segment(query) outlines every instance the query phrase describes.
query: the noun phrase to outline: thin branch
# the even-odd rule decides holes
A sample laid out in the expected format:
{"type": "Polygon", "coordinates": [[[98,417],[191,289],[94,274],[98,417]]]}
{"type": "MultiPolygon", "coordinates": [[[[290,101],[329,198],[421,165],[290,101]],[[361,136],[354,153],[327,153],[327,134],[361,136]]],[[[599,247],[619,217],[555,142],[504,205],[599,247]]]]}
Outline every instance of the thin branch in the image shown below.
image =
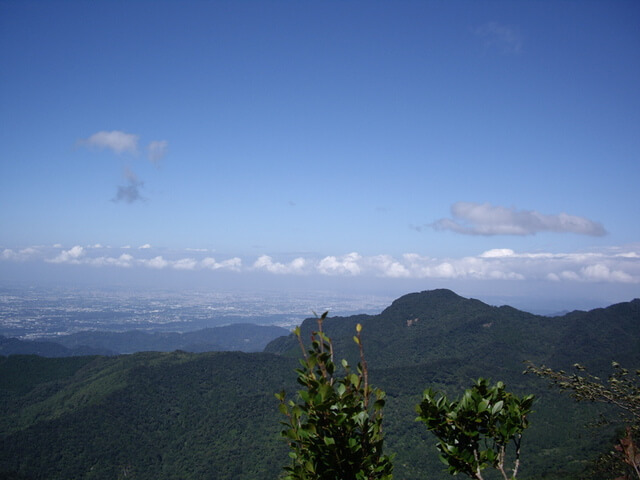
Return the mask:
{"type": "Polygon", "coordinates": [[[298,326],[295,330],[296,337],[297,335],[298,342],[301,348],[303,356],[304,356],[305,360],[308,360],[307,352],[301,337],[300,329],[298,326]]]}
{"type": "Polygon", "coordinates": [[[515,437],[514,438],[514,442],[516,446],[515,457],[513,472],[513,478],[515,479],[517,476],[518,471],[520,463],[520,456],[521,440],[522,436],[523,435],[519,434],[515,437]]]}
{"type": "Polygon", "coordinates": [[[484,480],[481,474],[481,471],[479,458],[477,449],[474,449],[473,452],[476,465],[476,469],[475,476],[477,480],[484,480]]]}
{"type": "Polygon", "coordinates": [[[506,454],[505,445],[500,445],[500,447],[498,457],[498,468],[502,475],[504,479],[505,480],[509,480],[508,476],[505,471],[504,466],[505,458],[506,454]]]}
{"type": "Polygon", "coordinates": [[[356,328],[360,357],[360,361],[362,369],[364,381],[364,404],[366,409],[368,406],[369,395],[368,376],[368,368],[367,363],[365,359],[362,341],[361,340],[361,332],[362,328],[359,323],[356,328]]]}

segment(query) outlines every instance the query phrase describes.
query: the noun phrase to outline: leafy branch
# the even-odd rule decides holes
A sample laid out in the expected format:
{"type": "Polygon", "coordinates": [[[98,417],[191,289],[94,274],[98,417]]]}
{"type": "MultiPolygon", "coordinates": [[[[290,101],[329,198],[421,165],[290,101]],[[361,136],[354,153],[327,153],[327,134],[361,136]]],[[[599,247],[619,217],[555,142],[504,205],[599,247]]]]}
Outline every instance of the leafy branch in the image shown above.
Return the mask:
{"type": "Polygon", "coordinates": [[[552,385],[570,393],[575,400],[605,403],[613,405],[619,408],[623,421],[640,426],[640,370],[635,370],[635,375],[631,374],[628,369],[622,367],[619,363],[615,361],[611,363],[614,370],[605,382],[598,377],[588,373],[585,367],[576,363],[574,367],[579,373],[569,374],[562,370],[554,370],[543,365],[539,367],[530,362],[526,362],[527,366],[525,373],[531,373],[551,381],[552,385]]]}
{"type": "Polygon", "coordinates": [[[280,412],[287,417],[282,435],[289,442],[291,463],[284,468],[284,480],[391,480],[393,467],[391,457],[383,454],[382,410],[385,404],[385,393],[369,385],[367,368],[361,338],[362,327],[358,324],[354,338],[360,349],[360,362],[357,367],[357,373],[352,373],[346,360],[342,360],[343,376],[337,375],[333,357],[332,341],[322,332],[322,324],[327,315],[326,311],[318,320],[318,330],[312,334],[311,348],[306,350],[298,327],[294,330],[303,352],[297,380],[304,388],[297,392],[297,402],[287,399],[284,391],[277,394],[280,412]]]}
{"type": "Polygon", "coordinates": [[[519,397],[506,391],[503,382],[498,382],[492,387],[487,379],[478,379],[471,388],[465,391],[460,400],[450,402],[444,394],[428,389],[424,392],[422,401],[417,407],[419,418],[438,439],[437,447],[440,452],[441,459],[451,474],[463,473],[477,480],[483,480],[482,471],[489,466],[497,469],[505,480],[516,478],[520,464],[520,456],[522,433],[528,426],[527,416],[531,411],[534,399],[533,395],[519,397]],[[507,448],[512,442],[515,449],[515,458],[510,477],[506,466],[507,448]]]}
{"type": "Polygon", "coordinates": [[[564,391],[569,391],[571,396],[577,401],[585,401],[609,404],[618,408],[621,421],[627,424],[626,435],[618,440],[614,451],[604,455],[595,463],[602,468],[617,469],[624,469],[625,464],[629,465],[631,470],[615,480],[622,480],[629,479],[634,474],[640,480],[640,451],[634,438],[640,431],[640,370],[635,370],[635,375],[630,373],[628,369],[624,368],[617,362],[613,361],[612,365],[613,371],[605,381],[587,372],[585,367],[577,363],[572,366],[580,373],[569,374],[562,370],[554,370],[544,366],[537,366],[530,362],[526,362],[527,366],[525,373],[530,373],[551,381],[552,385],[564,391]]]}

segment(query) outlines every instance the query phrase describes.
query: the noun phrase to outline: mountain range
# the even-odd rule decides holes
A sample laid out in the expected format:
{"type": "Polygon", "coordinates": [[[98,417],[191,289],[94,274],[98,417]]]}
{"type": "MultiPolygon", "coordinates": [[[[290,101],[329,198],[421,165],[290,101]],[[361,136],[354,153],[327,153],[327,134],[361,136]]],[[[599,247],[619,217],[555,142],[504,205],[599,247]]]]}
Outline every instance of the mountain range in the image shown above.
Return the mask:
{"type": "Polygon", "coordinates": [[[229,325],[182,333],[174,332],[149,332],[138,330],[123,332],[95,331],[85,331],[55,337],[55,340],[23,340],[0,336],[0,355],[27,354],[34,354],[47,357],[57,357],[87,355],[113,355],[149,351],[168,352],[178,350],[193,352],[226,351],[258,352],[263,350],[270,340],[288,334],[288,330],[275,326],[268,326],[243,323],[229,325]]]}
{"type": "MultiPolygon", "coordinates": [[[[294,396],[300,347],[292,334],[273,339],[261,353],[221,352],[189,353],[184,351],[46,358],[32,355],[0,356],[0,473],[1,478],[40,479],[137,478],[226,479],[276,479],[287,462],[287,446],[279,435],[281,419],[273,393],[283,390],[294,396]]],[[[613,359],[630,368],[640,367],[640,299],[586,312],[578,311],[555,317],[538,316],[506,306],[496,307],[459,296],[448,290],[434,290],[402,296],[379,314],[326,318],[322,330],[333,339],[335,356],[356,364],[359,355],[352,339],[357,323],[363,325],[362,338],[372,383],[387,392],[384,421],[386,450],[395,454],[395,478],[408,480],[449,478],[438,459],[433,437],[416,421],[414,408],[426,386],[457,396],[478,376],[505,381],[509,390],[519,394],[534,393],[537,399],[523,443],[521,479],[577,479],[595,456],[610,446],[612,430],[594,430],[583,426],[603,411],[595,405],[577,404],[536,377],[522,374],[524,360],[566,370],[578,361],[593,371],[606,373],[613,359]]],[[[317,325],[316,319],[306,319],[300,327],[306,342],[317,325]]]]}

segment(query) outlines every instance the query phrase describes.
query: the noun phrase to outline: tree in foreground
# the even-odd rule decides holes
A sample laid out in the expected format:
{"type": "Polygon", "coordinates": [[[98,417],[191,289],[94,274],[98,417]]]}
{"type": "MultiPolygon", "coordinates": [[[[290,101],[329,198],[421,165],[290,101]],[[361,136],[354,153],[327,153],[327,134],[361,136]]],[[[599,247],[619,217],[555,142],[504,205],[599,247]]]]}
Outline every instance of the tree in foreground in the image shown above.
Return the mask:
{"type": "MultiPolygon", "coordinates": [[[[640,369],[635,371],[635,375],[615,361],[612,364],[613,371],[605,381],[598,377],[588,373],[585,367],[579,364],[574,364],[577,373],[569,374],[562,370],[557,370],[527,362],[527,369],[524,373],[531,373],[549,380],[553,386],[570,393],[573,398],[579,402],[584,401],[602,403],[615,406],[619,414],[618,421],[626,425],[625,433],[618,441],[613,450],[601,456],[594,465],[594,475],[610,475],[622,473],[616,480],[624,480],[636,477],[640,480],[640,449],[638,441],[640,434],[640,369]]],[[[603,419],[605,423],[611,423],[610,419],[603,419]]]]}
{"type": "Polygon", "coordinates": [[[285,391],[275,395],[280,402],[280,410],[287,418],[282,434],[289,443],[291,462],[285,469],[284,480],[391,480],[393,468],[391,458],[383,453],[383,440],[382,421],[385,398],[384,392],[369,385],[367,365],[364,356],[361,338],[361,324],[357,325],[354,340],[360,348],[360,362],[357,367],[357,373],[352,372],[347,362],[343,360],[341,374],[337,373],[333,358],[332,341],[322,332],[322,323],[326,316],[326,311],[318,320],[318,330],[312,334],[311,349],[306,350],[298,327],[294,332],[298,338],[304,357],[301,361],[302,367],[296,370],[299,384],[304,388],[297,392],[297,402],[285,400],[285,391]]]}
{"type": "Polygon", "coordinates": [[[440,459],[448,466],[448,470],[452,475],[463,473],[477,480],[483,480],[482,471],[489,466],[497,469],[505,480],[515,479],[519,470],[522,433],[528,426],[527,416],[531,411],[534,399],[533,394],[520,397],[506,391],[502,381],[492,385],[485,379],[478,379],[471,388],[466,390],[459,401],[449,401],[444,394],[428,389],[424,392],[422,401],[417,407],[419,418],[438,439],[437,447],[440,452],[440,459]],[[511,444],[514,448],[513,465],[508,474],[507,462],[508,448],[511,444]]]}

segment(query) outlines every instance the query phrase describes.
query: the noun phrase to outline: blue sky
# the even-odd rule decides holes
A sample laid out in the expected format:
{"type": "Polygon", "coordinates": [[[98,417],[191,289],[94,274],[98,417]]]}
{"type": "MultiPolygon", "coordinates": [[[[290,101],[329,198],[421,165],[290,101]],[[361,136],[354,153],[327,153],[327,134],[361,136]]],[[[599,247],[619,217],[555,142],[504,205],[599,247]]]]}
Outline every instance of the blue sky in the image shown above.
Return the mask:
{"type": "Polygon", "coordinates": [[[603,304],[640,297],[640,29],[640,4],[635,1],[594,1],[238,2],[0,1],[0,280],[6,283],[91,278],[106,284],[131,279],[142,286],[158,281],[208,285],[372,289],[397,293],[445,286],[466,295],[522,298],[603,304]]]}

